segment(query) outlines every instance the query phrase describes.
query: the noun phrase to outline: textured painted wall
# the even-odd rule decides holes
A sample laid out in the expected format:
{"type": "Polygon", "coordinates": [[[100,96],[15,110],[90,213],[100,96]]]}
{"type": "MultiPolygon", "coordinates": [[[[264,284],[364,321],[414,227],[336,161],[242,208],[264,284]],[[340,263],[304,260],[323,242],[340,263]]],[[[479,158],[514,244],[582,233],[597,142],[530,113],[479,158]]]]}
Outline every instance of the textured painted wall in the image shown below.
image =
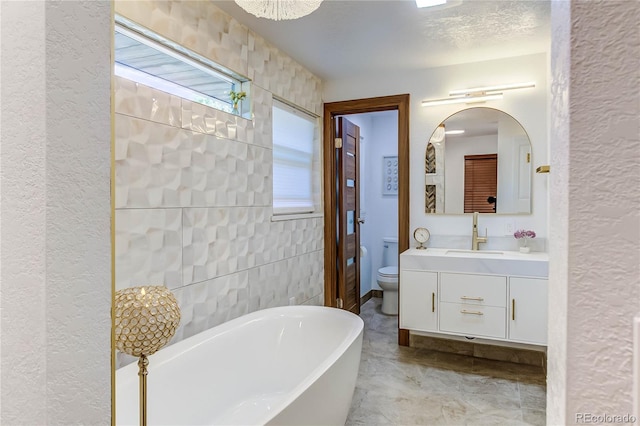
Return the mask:
{"type": "Polygon", "coordinates": [[[2,356],[0,362],[2,404],[0,418],[1,424],[107,424],[110,417],[110,306],[111,299],[110,224],[110,56],[110,2],[1,2],[2,58],[1,106],[2,110],[1,247],[2,264],[0,301],[2,312],[0,327],[2,356]]]}
{"type": "Polygon", "coordinates": [[[549,211],[549,253],[552,260],[549,265],[548,308],[549,317],[547,363],[548,367],[547,390],[547,424],[552,425],[565,424],[566,414],[567,334],[567,313],[568,254],[569,240],[568,230],[569,214],[568,178],[569,164],[569,82],[571,69],[570,60],[570,3],[562,0],[552,1],[551,98],[550,137],[551,167],[554,173],[550,174],[549,204],[553,206],[549,211]]]}
{"type": "Polygon", "coordinates": [[[47,409],[41,402],[46,400],[46,289],[44,285],[46,278],[46,180],[45,119],[46,103],[45,80],[45,47],[42,43],[45,30],[45,3],[36,2],[24,4],[16,2],[1,2],[0,6],[1,52],[1,147],[0,168],[1,253],[0,296],[1,307],[0,328],[0,388],[1,402],[0,423],[5,424],[46,424],[47,409]]]}
{"type": "Polygon", "coordinates": [[[584,2],[571,3],[571,79],[569,91],[570,119],[569,204],[569,253],[567,369],[567,421],[573,421],[573,413],[592,411],[625,414],[631,412],[632,334],[632,319],[640,310],[640,128],[639,124],[640,50],[640,2],[612,1],[593,4],[584,2]]]}
{"type": "Polygon", "coordinates": [[[552,258],[551,296],[557,295],[560,300],[552,302],[550,315],[565,330],[553,331],[550,337],[550,376],[548,418],[550,424],[575,424],[579,413],[623,415],[632,413],[632,364],[633,358],[632,319],[640,310],[640,122],[640,70],[638,63],[640,56],[640,2],[609,1],[604,2],[572,2],[568,11],[566,5],[555,5],[560,18],[567,18],[570,11],[570,36],[560,28],[554,51],[554,115],[559,115],[554,132],[559,139],[552,152],[559,157],[552,167],[553,190],[551,203],[560,209],[553,211],[554,237],[566,237],[564,241],[553,238],[552,258]],[[566,321],[562,311],[566,299],[566,321]]]}
{"type": "MultiPolygon", "coordinates": [[[[311,111],[321,112],[320,80],[264,41],[210,4],[203,2],[152,2],[116,2],[116,10],[128,18],[152,29],[239,73],[255,78],[251,86],[253,121],[238,117],[120,78],[116,78],[116,288],[163,283],[173,290],[181,306],[182,318],[173,343],[221,323],[255,310],[289,304],[292,298],[296,304],[323,304],[323,219],[319,217],[272,222],[272,99],[275,94],[311,111]],[[284,80],[293,82],[288,91],[284,80]]],[[[120,364],[133,360],[118,354],[120,364]]]]}

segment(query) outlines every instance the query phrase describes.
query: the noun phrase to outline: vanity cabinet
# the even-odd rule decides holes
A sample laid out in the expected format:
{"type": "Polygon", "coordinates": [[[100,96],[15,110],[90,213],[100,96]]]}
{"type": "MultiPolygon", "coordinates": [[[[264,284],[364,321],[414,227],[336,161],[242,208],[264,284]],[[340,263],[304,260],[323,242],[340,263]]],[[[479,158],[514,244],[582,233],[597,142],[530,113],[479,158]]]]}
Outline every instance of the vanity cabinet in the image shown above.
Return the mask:
{"type": "Polygon", "coordinates": [[[438,297],[438,273],[432,272],[409,270],[400,270],[400,282],[402,282],[402,287],[400,291],[400,328],[422,331],[437,331],[438,309],[437,311],[438,297]]]}
{"type": "MultiPolygon", "coordinates": [[[[495,269],[487,272],[455,271],[447,268],[454,264],[446,262],[453,257],[447,254],[442,256],[433,248],[430,254],[419,253],[413,256],[401,255],[400,268],[400,328],[435,336],[452,335],[533,345],[546,345],[547,329],[547,262],[546,255],[523,256],[518,253],[501,255],[506,259],[493,264],[484,258],[476,268],[495,269]],[[522,262],[538,262],[537,267],[522,262]],[[523,270],[532,276],[520,276],[523,270]],[[425,264],[430,268],[425,270],[419,268],[425,264]]],[[[473,260],[466,259],[455,264],[460,270],[473,264],[473,260]]],[[[474,259],[482,259],[477,255],[474,259]]]]}
{"type": "Polygon", "coordinates": [[[547,341],[547,286],[548,282],[546,279],[514,277],[509,277],[509,313],[508,317],[509,339],[514,341],[546,345],[547,341]]]}
{"type": "Polygon", "coordinates": [[[505,316],[506,308],[506,296],[507,282],[506,277],[499,276],[449,273],[440,273],[440,330],[468,336],[478,336],[498,338],[506,338],[505,316]]]}

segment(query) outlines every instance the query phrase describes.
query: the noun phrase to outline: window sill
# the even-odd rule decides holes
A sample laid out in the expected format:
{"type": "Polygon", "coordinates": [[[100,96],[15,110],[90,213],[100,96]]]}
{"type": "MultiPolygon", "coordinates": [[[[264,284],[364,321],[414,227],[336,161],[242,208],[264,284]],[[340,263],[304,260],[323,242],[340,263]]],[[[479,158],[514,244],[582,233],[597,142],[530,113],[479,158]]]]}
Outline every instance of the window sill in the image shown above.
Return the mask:
{"type": "Polygon", "coordinates": [[[301,219],[320,218],[324,217],[323,213],[314,212],[312,213],[308,213],[286,214],[273,214],[271,218],[272,223],[273,222],[291,220],[301,219]]]}

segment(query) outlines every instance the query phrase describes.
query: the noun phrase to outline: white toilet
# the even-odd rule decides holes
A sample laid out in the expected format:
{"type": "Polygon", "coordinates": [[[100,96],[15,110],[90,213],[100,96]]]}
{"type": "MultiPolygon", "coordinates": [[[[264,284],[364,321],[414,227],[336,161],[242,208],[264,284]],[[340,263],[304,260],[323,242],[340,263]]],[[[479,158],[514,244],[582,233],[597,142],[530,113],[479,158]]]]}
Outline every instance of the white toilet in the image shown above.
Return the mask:
{"type": "Polygon", "coordinates": [[[378,269],[377,276],[377,283],[383,291],[382,313],[389,315],[398,315],[398,239],[395,237],[383,237],[384,244],[383,249],[383,260],[382,267],[378,269]]]}

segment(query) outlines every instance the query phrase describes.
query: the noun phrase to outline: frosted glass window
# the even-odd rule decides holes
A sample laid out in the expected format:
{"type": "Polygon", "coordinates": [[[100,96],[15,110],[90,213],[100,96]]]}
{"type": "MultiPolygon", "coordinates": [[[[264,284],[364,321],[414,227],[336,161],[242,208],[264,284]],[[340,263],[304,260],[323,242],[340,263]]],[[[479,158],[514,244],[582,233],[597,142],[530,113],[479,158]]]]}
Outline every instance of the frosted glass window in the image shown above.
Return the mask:
{"type": "Polygon", "coordinates": [[[318,119],[274,99],[273,108],[273,202],[274,214],[310,213],[315,210],[313,197],[314,159],[314,144],[318,119]]]}
{"type": "Polygon", "coordinates": [[[176,45],[154,33],[120,16],[116,16],[114,40],[114,71],[115,75],[149,86],[194,102],[200,103],[226,112],[239,114],[239,110],[234,110],[229,94],[231,90],[242,91],[242,80],[220,70],[220,66],[203,57],[180,46],[176,45]]]}

